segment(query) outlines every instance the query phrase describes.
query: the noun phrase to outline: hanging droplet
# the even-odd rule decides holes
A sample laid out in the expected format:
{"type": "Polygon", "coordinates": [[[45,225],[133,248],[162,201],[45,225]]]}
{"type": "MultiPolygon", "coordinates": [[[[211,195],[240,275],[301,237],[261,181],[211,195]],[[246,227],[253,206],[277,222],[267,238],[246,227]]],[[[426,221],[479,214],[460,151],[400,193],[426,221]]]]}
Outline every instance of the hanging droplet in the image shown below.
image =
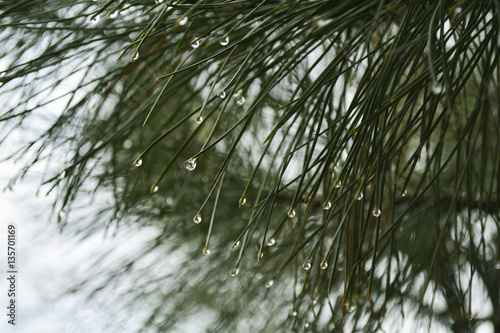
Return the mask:
{"type": "Polygon", "coordinates": [[[235,242],[234,242],[231,249],[234,250],[238,248],[240,246],[241,242],[239,240],[235,242]]]}
{"type": "Polygon", "coordinates": [[[58,214],[58,222],[60,222],[65,219],[66,215],[67,214],[63,211],[60,211],[58,214]]]}
{"type": "Polygon", "coordinates": [[[267,245],[269,247],[271,247],[275,245],[276,241],[274,237],[272,237],[268,240],[267,245]]]}
{"type": "Polygon", "coordinates": [[[237,266],[235,267],[234,267],[230,274],[230,277],[236,277],[239,273],[239,267],[237,266]]]}
{"type": "Polygon", "coordinates": [[[199,124],[201,124],[203,120],[203,117],[200,115],[199,115],[195,118],[195,122],[199,124]]]}
{"type": "Polygon", "coordinates": [[[306,321],[306,323],[305,321],[303,325],[304,329],[307,329],[308,328],[310,324],[306,321]]]}
{"type": "Polygon", "coordinates": [[[133,54],[132,61],[133,61],[137,60],[139,56],[139,52],[137,52],[137,54],[136,52],[134,56],[133,54]]]}
{"type": "Polygon", "coordinates": [[[270,279],[272,280],[267,281],[265,285],[265,288],[271,288],[269,287],[273,286],[274,282],[274,280],[270,279]]]}
{"type": "Polygon", "coordinates": [[[117,211],[115,215],[115,216],[117,219],[121,219],[123,217],[123,213],[121,211],[117,211]]]}
{"type": "Polygon", "coordinates": [[[220,39],[220,43],[223,47],[224,46],[228,45],[229,41],[229,37],[230,36],[226,35],[224,36],[220,39]]]}
{"type": "Polygon", "coordinates": [[[91,17],[89,21],[94,24],[97,24],[98,23],[100,19],[99,15],[93,17],[91,17]]]}
{"type": "Polygon", "coordinates": [[[158,186],[154,186],[151,190],[151,193],[156,193],[158,191],[159,187],[158,186]]]}
{"type": "Polygon", "coordinates": [[[210,253],[210,251],[206,246],[203,251],[203,255],[206,256],[208,256],[210,253]]]}
{"type": "Polygon", "coordinates": [[[381,215],[381,211],[377,206],[375,209],[374,207],[373,213],[372,211],[373,216],[378,217],[381,215]]]}
{"type": "Polygon", "coordinates": [[[246,100],[244,96],[240,96],[239,98],[238,96],[237,103],[238,105],[242,105],[244,104],[246,100]]]}
{"type": "Polygon", "coordinates": [[[363,199],[363,193],[359,192],[361,193],[358,193],[357,197],[356,195],[356,200],[358,200],[359,201],[363,199]]]}
{"type": "Polygon", "coordinates": [[[321,264],[321,268],[322,270],[326,270],[328,267],[328,262],[325,260],[323,260],[321,264]]]}
{"type": "Polygon", "coordinates": [[[188,21],[188,17],[186,16],[182,17],[178,22],[179,27],[180,26],[184,26],[186,25],[188,21]]]}
{"type": "Polygon", "coordinates": [[[310,260],[306,260],[303,265],[303,269],[307,271],[309,271],[311,269],[312,265],[311,261],[310,260]]]}
{"type": "Polygon", "coordinates": [[[135,160],[133,164],[133,166],[138,167],[140,167],[143,163],[142,159],[139,158],[135,160]]]}
{"type": "Polygon", "coordinates": [[[198,48],[200,45],[200,40],[198,39],[193,40],[190,44],[190,46],[194,49],[198,48]]]}
{"type": "Polygon", "coordinates": [[[316,298],[313,297],[311,300],[310,304],[312,305],[310,306],[315,306],[317,303],[318,302],[316,298]]]}
{"type": "Polygon", "coordinates": [[[292,208],[291,208],[288,213],[288,215],[291,219],[292,218],[296,216],[296,211],[292,208]]]}
{"type": "Polygon", "coordinates": [[[60,172],[57,178],[60,179],[61,179],[65,178],[66,174],[66,171],[64,170],[61,172],[60,172]]]}
{"type": "Polygon", "coordinates": [[[432,93],[435,94],[439,94],[443,91],[443,87],[436,81],[434,81],[432,85],[432,93]]]}
{"type": "Polygon", "coordinates": [[[193,171],[196,167],[197,163],[196,165],[196,159],[190,159],[188,160],[184,163],[185,167],[188,171],[193,171]]]}
{"type": "Polygon", "coordinates": [[[295,311],[295,307],[294,309],[293,307],[290,313],[290,317],[295,318],[297,315],[298,314],[296,310],[295,311]]]}
{"type": "Polygon", "coordinates": [[[347,306],[347,310],[348,312],[352,312],[356,310],[358,306],[357,305],[356,303],[349,303],[347,306]]]}
{"type": "Polygon", "coordinates": [[[454,8],[454,11],[455,15],[459,15],[462,11],[462,7],[458,6],[454,8]]]}
{"type": "Polygon", "coordinates": [[[202,219],[201,214],[197,214],[193,219],[193,222],[198,224],[201,223],[202,219]]]}
{"type": "Polygon", "coordinates": [[[400,192],[400,198],[408,196],[407,195],[407,191],[406,189],[402,189],[400,192]]]}
{"type": "Polygon", "coordinates": [[[339,179],[335,181],[334,186],[336,188],[340,188],[342,184],[341,180],[339,179]]]}
{"type": "Polygon", "coordinates": [[[331,209],[332,205],[333,204],[329,201],[328,201],[324,203],[323,208],[324,210],[328,210],[331,209]]]}
{"type": "Polygon", "coordinates": [[[224,99],[226,97],[226,93],[225,91],[221,91],[218,93],[218,97],[221,99],[224,99]]]}
{"type": "Polygon", "coordinates": [[[156,5],[157,4],[159,4],[163,3],[163,0],[155,0],[156,5]]]}
{"type": "Polygon", "coordinates": [[[124,149],[128,149],[132,148],[133,144],[132,140],[128,139],[123,142],[123,147],[124,149]]]}
{"type": "Polygon", "coordinates": [[[115,11],[110,14],[109,15],[110,18],[115,18],[119,15],[119,11],[117,10],[115,11]]]}
{"type": "Polygon", "coordinates": [[[245,206],[246,200],[247,202],[246,197],[241,197],[239,201],[239,207],[243,206],[244,204],[245,206]]]}

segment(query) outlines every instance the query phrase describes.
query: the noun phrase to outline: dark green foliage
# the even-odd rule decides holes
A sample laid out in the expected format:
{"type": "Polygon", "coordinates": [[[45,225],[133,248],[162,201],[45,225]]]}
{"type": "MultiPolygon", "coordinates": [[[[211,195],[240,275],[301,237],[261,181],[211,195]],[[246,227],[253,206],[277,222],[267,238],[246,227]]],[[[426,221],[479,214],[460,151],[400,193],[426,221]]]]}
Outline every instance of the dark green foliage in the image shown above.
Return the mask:
{"type": "Polygon", "coordinates": [[[448,328],[454,332],[470,331],[487,321],[500,333],[499,176],[500,161],[499,76],[499,1],[215,1],[88,1],[74,2],[39,0],[0,3],[1,36],[7,41],[0,57],[5,67],[0,94],[6,101],[0,115],[5,139],[20,127],[43,119],[46,129],[23,147],[15,156],[31,156],[20,177],[37,163],[48,163],[42,189],[58,191],[54,207],[62,227],[75,223],[66,215],[81,196],[113,195],[109,204],[95,204],[101,210],[93,221],[76,226],[83,234],[110,228],[154,228],[157,238],[143,247],[144,254],[122,264],[102,288],[113,288],[113,281],[124,276],[144,276],[129,293],[145,304],[144,330],[164,332],[193,321],[198,312],[209,311],[208,332],[277,331],[392,331],[401,313],[425,326],[448,328]],[[174,270],[164,270],[168,256],[179,256],[174,270]],[[473,309],[479,301],[492,309],[481,312],[473,309]],[[64,111],[56,116],[46,110],[63,105],[64,111]],[[139,264],[146,256],[153,264],[145,269],[139,264]],[[227,277],[237,268],[240,273],[234,280],[227,277]],[[189,173],[185,168],[195,161],[197,167],[189,173]],[[201,224],[190,222],[200,214],[201,224]]]}

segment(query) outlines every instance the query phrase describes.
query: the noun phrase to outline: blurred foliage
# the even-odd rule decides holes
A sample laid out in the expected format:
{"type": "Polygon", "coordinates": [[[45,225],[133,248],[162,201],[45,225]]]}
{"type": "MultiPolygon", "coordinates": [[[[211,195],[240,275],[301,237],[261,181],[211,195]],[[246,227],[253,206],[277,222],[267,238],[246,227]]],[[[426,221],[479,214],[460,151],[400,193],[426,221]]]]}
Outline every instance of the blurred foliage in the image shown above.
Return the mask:
{"type": "MultiPolygon", "coordinates": [[[[0,51],[1,138],[3,142],[20,131],[33,131],[33,138],[27,136],[23,146],[8,158],[23,158],[28,161],[10,187],[38,164],[46,165],[40,191],[57,192],[54,209],[62,229],[75,228],[82,236],[120,228],[153,228],[156,236],[133,257],[105,270],[103,282],[90,293],[90,298],[124,278],[133,285],[118,293],[117,308],[126,312],[141,307],[143,331],[183,331],[182,327],[199,321],[198,332],[363,331],[396,331],[405,317],[421,328],[468,332],[485,323],[500,333],[499,176],[500,157],[499,82],[499,1],[235,1],[77,1],[0,1],[0,35],[5,42],[0,51]],[[88,214],[89,205],[96,211],[91,220],[70,218],[76,212],[88,214]],[[78,203],[91,197],[90,205],[78,203]]],[[[93,275],[73,290],[84,293],[93,275]]]]}

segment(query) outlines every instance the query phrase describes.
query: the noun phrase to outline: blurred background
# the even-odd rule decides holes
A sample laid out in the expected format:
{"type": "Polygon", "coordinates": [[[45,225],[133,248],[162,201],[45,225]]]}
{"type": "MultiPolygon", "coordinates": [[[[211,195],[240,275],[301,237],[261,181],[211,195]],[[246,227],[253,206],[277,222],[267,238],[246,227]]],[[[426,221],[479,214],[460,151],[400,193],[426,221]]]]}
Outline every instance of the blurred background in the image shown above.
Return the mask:
{"type": "Polygon", "coordinates": [[[496,332],[500,329],[499,211],[498,206],[500,155],[498,9],[494,2],[347,2],[318,1],[206,2],[177,1],[175,5],[161,1],[41,1],[6,4],[0,11],[2,46],[0,50],[0,132],[2,243],[9,223],[18,226],[18,332],[332,332],[496,332]]]}

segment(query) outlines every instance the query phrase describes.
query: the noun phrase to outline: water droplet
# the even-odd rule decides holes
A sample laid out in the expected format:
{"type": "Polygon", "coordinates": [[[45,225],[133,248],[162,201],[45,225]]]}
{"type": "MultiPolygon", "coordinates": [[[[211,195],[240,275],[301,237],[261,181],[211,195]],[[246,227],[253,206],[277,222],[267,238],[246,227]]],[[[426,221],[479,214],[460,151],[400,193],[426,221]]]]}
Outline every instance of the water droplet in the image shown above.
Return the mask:
{"type": "Polygon", "coordinates": [[[123,147],[124,149],[128,149],[132,148],[133,144],[132,140],[128,139],[123,142],[123,147]]]}
{"type": "Polygon", "coordinates": [[[373,213],[372,211],[373,216],[378,217],[381,215],[381,211],[380,209],[376,207],[375,209],[374,207],[373,213]]]}
{"type": "Polygon", "coordinates": [[[93,17],[91,17],[89,21],[94,24],[97,24],[98,23],[100,19],[99,15],[93,17]]]}
{"type": "Polygon", "coordinates": [[[269,287],[273,286],[274,282],[274,280],[270,279],[272,280],[267,281],[265,285],[265,288],[271,288],[269,287]]]}
{"type": "Polygon", "coordinates": [[[226,97],[226,93],[225,91],[221,91],[218,93],[218,97],[221,99],[224,99],[226,97]]]}
{"type": "Polygon", "coordinates": [[[61,179],[65,178],[66,174],[66,171],[64,170],[61,172],[60,172],[57,178],[60,179],[61,179]]]}
{"type": "Polygon", "coordinates": [[[329,201],[328,201],[324,203],[323,208],[324,210],[328,210],[331,209],[332,205],[333,204],[329,201]]]}
{"type": "Polygon", "coordinates": [[[239,273],[239,267],[237,266],[235,267],[234,267],[230,274],[230,277],[236,277],[239,273]]]}
{"type": "Polygon", "coordinates": [[[203,119],[204,118],[200,115],[198,115],[195,120],[195,122],[199,124],[202,123],[203,119]]]}
{"type": "Polygon", "coordinates": [[[224,36],[220,39],[220,43],[223,47],[224,46],[228,45],[229,41],[229,36],[226,35],[224,36]]]}
{"type": "Polygon", "coordinates": [[[462,12],[462,7],[458,6],[456,8],[455,6],[454,12],[457,16],[458,15],[462,12]]]}
{"type": "Polygon", "coordinates": [[[347,310],[348,312],[352,312],[356,310],[358,306],[356,303],[349,303],[347,306],[347,310]]]}
{"type": "Polygon", "coordinates": [[[293,307],[290,313],[290,317],[295,318],[297,315],[298,314],[296,310],[295,311],[295,307],[294,309],[293,307]]]}
{"type": "Polygon", "coordinates": [[[201,215],[199,214],[198,214],[193,218],[193,222],[198,224],[201,223],[202,219],[201,215]]]}
{"type": "Polygon", "coordinates": [[[292,208],[291,208],[288,213],[288,215],[291,219],[292,218],[296,216],[296,211],[292,208]]]}
{"type": "Polygon", "coordinates": [[[119,11],[117,10],[113,12],[108,16],[111,18],[115,18],[119,15],[119,11]]]}
{"type": "Polygon", "coordinates": [[[159,4],[163,3],[163,0],[155,0],[156,5],[157,4],[159,4]]]}
{"type": "Polygon", "coordinates": [[[188,21],[188,17],[186,16],[182,17],[178,22],[179,27],[180,26],[184,26],[186,25],[188,21]]]}
{"type": "Polygon", "coordinates": [[[274,237],[272,237],[268,240],[267,245],[267,246],[272,247],[274,244],[275,246],[276,241],[274,237]]]}
{"type": "Polygon", "coordinates": [[[357,200],[359,201],[363,199],[363,193],[360,192],[356,197],[356,201],[357,200]]]}
{"type": "Polygon", "coordinates": [[[408,196],[407,195],[407,191],[406,189],[402,189],[400,193],[400,198],[408,196]]]}
{"type": "Polygon", "coordinates": [[[307,271],[309,271],[311,269],[312,265],[311,261],[310,260],[306,260],[303,265],[303,269],[307,271]]]}
{"type": "Polygon", "coordinates": [[[438,82],[434,81],[432,85],[432,93],[435,94],[440,94],[443,90],[443,88],[438,82]]]}
{"type": "Polygon", "coordinates": [[[238,248],[240,246],[241,242],[239,240],[234,243],[233,244],[231,249],[234,250],[238,248]]]}
{"type": "Polygon", "coordinates": [[[123,217],[123,213],[121,211],[117,211],[115,215],[117,219],[121,219],[123,217]]]}
{"type": "Polygon", "coordinates": [[[208,256],[210,254],[210,250],[206,247],[205,249],[204,247],[203,254],[204,256],[208,256]]]}
{"type": "Polygon", "coordinates": [[[340,181],[339,179],[335,181],[334,186],[336,188],[340,188],[342,184],[341,179],[340,181]]]}
{"type": "Polygon", "coordinates": [[[166,204],[168,205],[172,205],[174,201],[172,197],[167,197],[166,200],[166,204]]]}
{"type": "Polygon", "coordinates": [[[244,204],[245,206],[246,200],[247,202],[246,197],[241,197],[239,201],[239,207],[243,206],[244,204]]]}
{"type": "Polygon", "coordinates": [[[198,48],[200,45],[200,40],[198,39],[193,40],[190,44],[190,46],[194,49],[198,48]]]}
{"type": "Polygon", "coordinates": [[[156,193],[158,191],[159,187],[158,186],[154,186],[151,191],[151,193],[156,193]]]}
{"type": "Polygon", "coordinates": [[[313,297],[311,300],[310,304],[312,305],[310,306],[315,306],[317,303],[318,302],[316,298],[313,297]]]}
{"type": "Polygon", "coordinates": [[[306,321],[306,323],[305,321],[303,325],[304,329],[307,329],[308,328],[310,324],[306,321]]]}
{"type": "Polygon", "coordinates": [[[132,61],[133,61],[137,60],[139,56],[139,52],[137,52],[137,54],[136,52],[134,56],[133,54],[132,61]]]}
{"type": "Polygon", "coordinates": [[[237,104],[239,105],[243,105],[244,104],[246,100],[244,96],[240,96],[237,100],[237,104]]]}
{"type": "Polygon", "coordinates": [[[133,166],[138,167],[140,167],[143,163],[142,159],[138,158],[140,159],[135,160],[133,164],[133,166]]]}
{"type": "Polygon", "coordinates": [[[328,262],[326,260],[323,260],[322,264],[321,262],[321,268],[322,270],[326,270],[328,267],[328,262]]]}
{"type": "Polygon", "coordinates": [[[196,167],[197,163],[196,165],[196,159],[190,159],[188,160],[184,163],[185,167],[188,171],[193,171],[196,167]]]}
{"type": "Polygon", "coordinates": [[[58,214],[57,220],[58,218],[58,223],[62,222],[66,217],[66,213],[64,211],[60,211],[58,214]]]}

